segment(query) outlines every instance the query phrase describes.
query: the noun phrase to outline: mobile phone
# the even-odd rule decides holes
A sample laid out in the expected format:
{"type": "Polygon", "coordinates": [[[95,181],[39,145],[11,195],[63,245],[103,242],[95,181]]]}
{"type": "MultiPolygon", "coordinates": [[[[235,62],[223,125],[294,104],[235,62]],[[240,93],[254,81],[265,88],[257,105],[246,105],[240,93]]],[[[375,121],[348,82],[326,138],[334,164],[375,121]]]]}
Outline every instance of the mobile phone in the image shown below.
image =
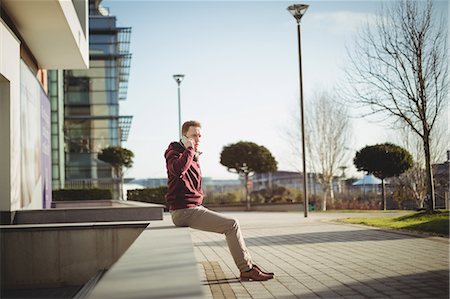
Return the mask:
{"type": "Polygon", "coordinates": [[[182,135],[181,141],[186,148],[188,146],[186,146],[189,140],[185,135],[182,135]]]}

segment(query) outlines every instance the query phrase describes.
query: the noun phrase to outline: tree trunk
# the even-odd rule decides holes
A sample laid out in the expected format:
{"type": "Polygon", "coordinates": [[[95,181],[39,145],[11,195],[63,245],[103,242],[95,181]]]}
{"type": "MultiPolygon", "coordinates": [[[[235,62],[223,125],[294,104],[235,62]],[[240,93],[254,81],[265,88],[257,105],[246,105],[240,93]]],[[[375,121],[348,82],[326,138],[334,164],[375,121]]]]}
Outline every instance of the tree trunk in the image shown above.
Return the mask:
{"type": "Polygon", "coordinates": [[[120,200],[122,200],[121,182],[121,180],[120,167],[114,167],[115,176],[117,177],[113,178],[114,182],[113,184],[118,198],[120,200]]]}
{"type": "Polygon", "coordinates": [[[427,210],[430,211],[434,211],[435,209],[435,195],[434,190],[433,173],[432,171],[431,160],[430,143],[429,132],[424,133],[424,147],[426,163],[426,171],[427,193],[427,210]]]}
{"type": "Polygon", "coordinates": [[[385,182],[383,177],[382,179],[382,202],[383,210],[386,211],[386,201],[385,186],[385,182]]]}
{"type": "Polygon", "coordinates": [[[251,207],[250,205],[250,201],[248,191],[248,175],[249,174],[245,173],[245,194],[246,206],[246,210],[249,211],[251,207]]]}
{"type": "Polygon", "coordinates": [[[120,167],[119,170],[119,177],[120,183],[119,181],[120,195],[120,199],[123,200],[124,200],[124,195],[123,184],[124,186],[123,182],[124,180],[122,167],[120,167]]]}
{"type": "Polygon", "coordinates": [[[322,203],[321,207],[322,211],[326,211],[327,209],[327,190],[324,190],[324,194],[322,198],[322,203]]]}
{"type": "Polygon", "coordinates": [[[333,181],[332,177],[329,183],[330,193],[330,200],[331,204],[334,204],[334,198],[335,200],[334,196],[333,181]]]}

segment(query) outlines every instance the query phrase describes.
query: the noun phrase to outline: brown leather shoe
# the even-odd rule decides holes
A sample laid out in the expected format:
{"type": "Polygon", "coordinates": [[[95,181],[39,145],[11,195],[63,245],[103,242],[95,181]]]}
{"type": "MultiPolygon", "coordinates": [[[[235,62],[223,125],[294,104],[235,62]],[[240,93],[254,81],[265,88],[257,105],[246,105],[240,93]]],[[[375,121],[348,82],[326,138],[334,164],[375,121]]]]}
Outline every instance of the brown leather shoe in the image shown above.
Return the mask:
{"type": "Polygon", "coordinates": [[[254,267],[249,271],[247,272],[241,272],[240,275],[240,279],[244,281],[250,281],[248,280],[259,281],[265,281],[273,278],[273,276],[267,275],[260,272],[262,271],[260,271],[254,267]]]}
{"type": "Polygon", "coordinates": [[[274,274],[273,272],[266,272],[261,269],[258,265],[254,264],[253,263],[253,268],[257,269],[258,270],[262,273],[266,275],[271,276],[272,276],[273,278],[274,274]]]}

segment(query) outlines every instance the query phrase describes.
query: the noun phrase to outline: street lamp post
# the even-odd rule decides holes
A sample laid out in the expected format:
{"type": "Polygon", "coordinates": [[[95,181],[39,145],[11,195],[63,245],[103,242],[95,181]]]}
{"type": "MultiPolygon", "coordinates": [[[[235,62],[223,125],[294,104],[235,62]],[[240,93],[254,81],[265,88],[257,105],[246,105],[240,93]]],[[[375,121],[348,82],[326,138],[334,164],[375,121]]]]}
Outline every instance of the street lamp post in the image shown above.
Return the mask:
{"type": "Polygon", "coordinates": [[[178,112],[179,130],[179,139],[183,138],[182,137],[181,126],[181,109],[180,90],[180,85],[183,80],[185,76],[186,75],[180,74],[179,74],[172,75],[178,86],[178,112]]]}
{"type": "Polygon", "coordinates": [[[303,171],[303,175],[304,197],[304,217],[308,217],[308,211],[309,207],[307,187],[307,178],[306,163],[305,140],[304,112],[304,111],[302,72],[301,42],[300,27],[300,21],[302,17],[305,13],[309,6],[305,4],[295,4],[290,6],[286,9],[293,15],[297,22],[298,42],[299,64],[299,72],[300,94],[300,104],[301,120],[302,142],[302,149],[303,171]]]}
{"type": "Polygon", "coordinates": [[[248,189],[249,189],[248,182],[249,168],[246,163],[243,163],[242,170],[244,175],[245,191],[246,209],[248,212],[250,209],[250,201],[248,189]]]}

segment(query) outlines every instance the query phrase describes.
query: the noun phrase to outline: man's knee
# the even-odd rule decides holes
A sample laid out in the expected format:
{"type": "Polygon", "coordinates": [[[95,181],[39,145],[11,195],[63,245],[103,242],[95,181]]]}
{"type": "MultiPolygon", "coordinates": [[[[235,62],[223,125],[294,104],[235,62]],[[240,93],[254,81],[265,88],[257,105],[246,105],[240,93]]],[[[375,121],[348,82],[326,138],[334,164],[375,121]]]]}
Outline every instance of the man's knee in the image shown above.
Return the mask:
{"type": "Polygon", "coordinates": [[[237,232],[240,228],[240,226],[238,220],[233,218],[230,218],[222,220],[220,227],[221,228],[220,231],[216,231],[225,234],[233,233],[233,234],[237,232]]]}
{"type": "Polygon", "coordinates": [[[237,220],[238,219],[230,218],[228,227],[229,227],[230,230],[238,230],[240,226],[239,221],[237,220]]]}

